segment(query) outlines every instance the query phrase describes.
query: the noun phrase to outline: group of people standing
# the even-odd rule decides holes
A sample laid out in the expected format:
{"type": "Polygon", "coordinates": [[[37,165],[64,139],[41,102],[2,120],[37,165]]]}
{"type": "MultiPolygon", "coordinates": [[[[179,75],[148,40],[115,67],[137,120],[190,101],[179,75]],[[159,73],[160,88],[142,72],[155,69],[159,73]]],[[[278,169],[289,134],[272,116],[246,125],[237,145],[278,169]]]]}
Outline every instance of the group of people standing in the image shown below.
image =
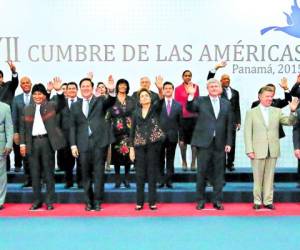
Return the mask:
{"type": "MultiPolygon", "coordinates": [[[[173,83],[166,81],[159,75],[155,80],[158,94],[150,90],[151,82],[148,77],[141,77],[140,82],[140,89],[129,96],[130,86],[126,79],[120,79],[115,83],[113,77],[109,76],[107,84],[99,82],[94,90],[93,75],[90,73],[77,84],[73,82],[63,84],[60,78],[56,77],[45,86],[40,83],[33,86],[29,77],[22,77],[19,82],[23,93],[14,97],[15,91],[18,85],[18,78],[14,63],[8,62],[12,73],[12,82],[3,82],[3,72],[0,72],[0,133],[2,153],[0,160],[0,208],[3,208],[6,189],[6,171],[5,163],[14,143],[15,155],[19,152],[22,158],[26,180],[23,186],[33,186],[34,200],[30,210],[40,209],[45,202],[47,211],[54,209],[55,193],[55,151],[57,151],[58,163],[65,170],[66,188],[73,187],[73,169],[76,164],[76,178],[78,187],[84,189],[85,211],[100,211],[104,198],[104,183],[105,163],[110,158],[115,170],[115,187],[119,188],[123,182],[126,189],[130,187],[130,167],[134,163],[136,174],[136,187],[137,193],[136,210],[143,210],[145,201],[144,196],[145,182],[148,181],[148,203],[151,210],[157,210],[156,189],[165,187],[173,188],[172,178],[174,170],[175,147],[179,144],[182,160],[182,167],[185,172],[188,168],[186,156],[187,145],[191,145],[192,152],[191,171],[197,171],[197,209],[204,209],[206,201],[205,191],[208,181],[213,187],[213,206],[219,210],[224,209],[222,202],[222,194],[225,170],[234,171],[235,143],[236,132],[241,128],[241,117],[238,91],[230,87],[230,77],[226,74],[222,75],[220,81],[214,78],[217,70],[226,66],[226,62],[220,62],[208,74],[207,88],[208,96],[199,96],[199,86],[192,82],[192,72],[186,69],[182,75],[183,83],[175,88],[173,83]],[[42,183],[46,183],[46,193],[44,201],[41,194],[42,183]],[[125,175],[122,181],[120,173],[121,165],[125,170],[125,175]],[[81,98],[77,95],[79,87],[81,98]]],[[[297,82],[289,93],[286,79],[281,82],[282,88],[286,90],[286,100],[273,99],[275,88],[270,84],[261,88],[258,93],[259,101],[246,115],[245,126],[245,137],[246,153],[251,160],[254,178],[254,209],[259,209],[262,205],[273,210],[273,180],[276,161],[279,155],[279,142],[281,125],[294,125],[295,156],[300,159],[300,123],[295,112],[298,106],[298,100],[292,100],[291,95],[300,96],[300,76],[297,82]],[[290,116],[282,115],[280,108],[289,104],[292,112],[290,116]],[[282,103],[277,108],[273,103],[282,103]]]]}

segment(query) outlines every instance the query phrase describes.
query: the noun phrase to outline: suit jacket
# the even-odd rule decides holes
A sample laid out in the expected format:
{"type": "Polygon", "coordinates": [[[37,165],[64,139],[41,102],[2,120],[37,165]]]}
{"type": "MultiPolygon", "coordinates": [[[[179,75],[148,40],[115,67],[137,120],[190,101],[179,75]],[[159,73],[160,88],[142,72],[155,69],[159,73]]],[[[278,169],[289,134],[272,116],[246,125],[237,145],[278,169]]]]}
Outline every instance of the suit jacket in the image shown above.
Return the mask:
{"type": "Polygon", "coordinates": [[[16,77],[12,76],[12,80],[7,82],[2,85],[0,85],[0,101],[9,104],[7,105],[11,105],[13,98],[15,94],[15,92],[18,86],[18,75],[14,76],[16,77]]]}
{"type": "Polygon", "coordinates": [[[106,112],[109,107],[113,106],[116,100],[116,97],[106,96],[97,97],[93,96],[90,102],[88,115],[87,119],[82,111],[83,100],[79,100],[73,104],[71,108],[70,125],[70,133],[69,137],[71,146],[76,145],[81,152],[85,152],[88,150],[89,126],[92,133],[92,136],[97,147],[104,147],[110,144],[114,141],[110,128],[107,124],[107,122],[105,119],[106,112]]]}
{"type": "MultiPolygon", "coordinates": [[[[236,90],[230,87],[229,88],[231,89],[232,95],[231,99],[228,99],[227,93],[224,87],[223,90],[221,97],[222,97],[230,101],[232,109],[233,115],[233,121],[234,125],[239,124],[241,124],[241,116],[240,107],[239,96],[239,92],[236,90]]],[[[209,71],[207,78],[207,80],[208,80],[215,77],[215,73],[209,71]]]]}
{"type": "Polygon", "coordinates": [[[160,123],[161,127],[165,134],[166,138],[168,138],[170,142],[174,142],[177,143],[178,141],[178,137],[181,141],[183,136],[182,127],[182,110],[181,106],[178,102],[173,99],[172,102],[170,115],[167,114],[166,102],[164,101],[161,112],[160,117],[160,123]]]}
{"type": "Polygon", "coordinates": [[[244,134],[245,148],[246,154],[253,152],[255,153],[255,159],[263,159],[268,157],[269,153],[271,158],[275,158],[279,157],[280,153],[279,132],[279,125],[293,125],[296,121],[296,117],[292,114],[289,116],[284,116],[280,108],[270,107],[269,114],[269,126],[266,125],[260,108],[259,106],[247,111],[245,121],[244,134]]]}
{"type": "MultiPolygon", "coordinates": [[[[54,151],[64,147],[66,143],[63,134],[61,130],[57,124],[57,115],[65,106],[65,100],[64,95],[57,95],[57,99],[50,101],[46,100],[42,105],[41,103],[40,111],[43,122],[48,135],[51,146],[54,151]]],[[[31,155],[32,145],[32,131],[35,113],[36,107],[35,103],[29,105],[24,108],[23,113],[21,120],[20,127],[20,144],[26,144],[27,153],[31,155]]]]}
{"type": "Polygon", "coordinates": [[[294,149],[300,149],[300,109],[298,109],[297,112],[297,120],[293,127],[293,141],[294,149]]]}
{"type": "MultiPolygon", "coordinates": [[[[12,105],[12,117],[14,129],[14,133],[19,133],[20,127],[21,117],[23,113],[23,110],[25,106],[24,99],[24,93],[23,93],[19,95],[18,95],[13,98],[12,105]]],[[[33,103],[32,96],[29,103],[31,104],[33,103]]]]}
{"type": "MultiPolygon", "coordinates": [[[[67,143],[69,146],[70,125],[71,127],[71,110],[68,105],[68,99],[65,99],[66,105],[65,103],[65,107],[62,110],[59,115],[59,126],[62,130],[67,143]]],[[[82,98],[77,97],[77,101],[82,101],[82,98]]],[[[73,106],[75,102],[71,105],[73,106]]]]}
{"type": "Polygon", "coordinates": [[[217,148],[220,150],[224,150],[225,145],[232,145],[232,114],[231,105],[229,101],[223,98],[220,98],[220,110],[217,118],[216,119],[211,102],[209,96],[199,97],[193,100],[187,102],[187,110],[198,113],[197,122],[194,129],[191,145],[199,147],[207,148],[211,143],[214,137],[214,130],[215,132],[215,137],[217,148]]]}
{"type": "Polygon", "coordinates": [[[2,102],[0,102],[0,152],[1,155],[5,147],[6,148],[12,148],[13,142],[13,127],[12,120],[10,106],[2,102]]]}

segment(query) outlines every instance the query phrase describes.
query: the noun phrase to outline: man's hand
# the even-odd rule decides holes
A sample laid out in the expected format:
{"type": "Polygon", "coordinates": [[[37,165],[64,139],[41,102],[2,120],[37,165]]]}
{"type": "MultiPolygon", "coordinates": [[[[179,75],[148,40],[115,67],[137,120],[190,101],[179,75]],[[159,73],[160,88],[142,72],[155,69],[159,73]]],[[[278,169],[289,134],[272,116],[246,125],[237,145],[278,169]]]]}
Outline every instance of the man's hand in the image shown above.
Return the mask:
{"type": "Polygon", "coordinates": [[[16,72],[16,67],[13,63],[12,60],[10,60],[6,62],[8,63],[8,64],[12,73],[15,74],[16,72]]]}
{"type": "Polygon", "coordinates": [[[3,154],[6,156],[8,156],[12,150],[13,149],[5,147],[3,151],[3,154]]]}
{"type": "Polygon", "coordinates": [[[20,153],[22,157],[25,157],[26,155],[26,146],[20,146],[20,153]]]}
{"type": "Polygon", "coordinates": [[[77,146],[72,146],[71,149],[72,155],[74,158],[78,158],[79,156],[79,152],[77,146]]]}
{"type": "Polygon", "coordinates": [[[218,70],[220,68],[222,68],[226,66],[227,64],[227,62],[225,61],[221,61],[219,62],[215,65],[215,69],[218,70]]]}
{"type": "Polygon", "coordinates": [[[59,77],[54,77],[53,80],[53,88],[57,91],[59,91],[61,89],[62,81],[59,77]]]}
{"type": "Polygon", "coordinates": [[[227,145],[225,147],[225,152],[228,153],[231,151],[231,146],[227,145]]]}
{"type": "Polygon", "coordinates": [[[192,82],[189,82],[187,86],[186,90],[189,95],[194,96],[196,92],[196,86],[194,86],[192,82]]]}
{"type": "Polygon", "coordinates": [[[255,153],[253,152],[249,152],[251,153],[247,153],[248,159],[249,157],[252,161],[255,157],[255,153]]]}
{"type": "Polygon", "coordinates": [[[297,159],[300,159],[300,149],[296,149],[295,151],[294,149],[294,154],[297,159]]]}
{"type": "Polygon", "coordinates": [[[20,143],[20,137],[19,133],[14,133],[13,138],[14,143],[17,145],[21,144],[20,143]]]}
{"type": "Polygon", "coordinates": [[[106,86],[108,90],[109,94],[110,93],[114,92],[115,87],[115,83],[112,75],[109,75],[108,80],[107,86],[106,86]]]}
{"type": "Polygon", "coordinates": [[[289,89],[288,86],[288,81],[286,77],[283,77],[281,80],[280,84],[279,84],[281,88],[285,90],[285,91],[289,89]]]}
{"type": "Polygon", "coordinates": [[[135,158],[135,151],[133,147],[130,147],[129,157],[132,162],[134,162],[135,158]]]}
{"type": "Polygon", "coordinates": [[[155,84],[158,90],[162,90],[163,88],[163,77],[160,75],[159,75],[155,77],[155,84]]]}
{"type": "Polygon", "coordinates": [[[88,72],[87,75],[87,79],[88,77],[91,81],[93,78],[93,72],[88,72]]]}
{"type": "Polygon", "coordinates": [[[295,97],[291,100],[293,101],[289,103],[290,108],[291,112],[295,112],[297,110],[299,103],[299,99],[296,97],[295,97]]]}

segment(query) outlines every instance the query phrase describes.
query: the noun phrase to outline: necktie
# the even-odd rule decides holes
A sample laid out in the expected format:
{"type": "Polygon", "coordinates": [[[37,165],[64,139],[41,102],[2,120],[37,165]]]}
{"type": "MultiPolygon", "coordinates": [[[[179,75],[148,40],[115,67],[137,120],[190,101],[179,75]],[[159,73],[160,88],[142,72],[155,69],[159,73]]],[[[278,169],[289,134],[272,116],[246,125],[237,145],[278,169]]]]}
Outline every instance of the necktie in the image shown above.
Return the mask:
{"type": "Polygon", "coordinates": [[[167,102],[167,112],[168,116],[170,116],[171,110],[171,102],[169,99],[167,102]]]}
{"type": "Polygon", "coordinates": [[[30,101],[30,97],[29,94],[25,94],[25,106],[28,106],[30,101]]]}
{"type": "Polygon", "coordinates": [[[214,113],[216,118],[218,117],[219,112],[218,99],[217,98],[213,98],[212,101],[214,113]]]}
{"type": "Polygon", "coordinates": [[[84,114],[86,117],[87,118],[88,117],[89,109],[89,100],[85,100],[84,114]]]}
{"type": "Polygon", "coordinates": [[[69,108],[70,110],[72,106],[74,102],[74,101],[72,98],[69,103],[69,108]]]}

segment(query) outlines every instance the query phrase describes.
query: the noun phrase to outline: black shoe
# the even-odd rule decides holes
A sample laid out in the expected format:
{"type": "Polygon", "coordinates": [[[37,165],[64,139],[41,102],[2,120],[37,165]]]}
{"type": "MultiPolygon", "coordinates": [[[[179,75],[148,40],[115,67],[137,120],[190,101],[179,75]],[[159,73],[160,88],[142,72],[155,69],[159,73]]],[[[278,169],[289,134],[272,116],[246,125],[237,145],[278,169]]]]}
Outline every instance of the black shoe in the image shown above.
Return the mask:
{"type": "Polygon", "coordinates": [[[125,180],[123,181],[125,188],[130,188],[130,184],[128,180],[125,180]]]}
{"type": "Polygon", "coordinates": [[[36,210],[42,207],[42,203],[36,203],[32,204],[32,205],[29,210],[32,210],[30,211],[36,210]]]}
{"type": "Polygon", "coordinates": [[[213,204],[213,207],[218,210],[224,210],[224,208],[221,202],[217,202],[213,204]]]}
{"type": "Polygon", "coordinates": [[[196,207],[197,210],[201,210],[205,208],[205,201],[199,201],[196,207]]]}
{"type": "Polygon", "coordinates": [[[138,211],[142,210],[143,209],[143,205],[136,205],[135,210],[138,211]]]}
{"type": "Polygon", "coordinates": [[[226,165],[226,169],[231,172],[235,171],[234,165],[226,165]]]}
{"type": "Polygon", "coordinates": [[[4,205],[0,205],[0,210],[3,210],[4,209],[4,205]]]}
{"type": "Polygon", "coordinates": [[[172,189],[173,188],[173,184],[171,182],[167,182],[166,185],[166,187],[172,189]]]}
{"type": "Polygon", "coordinates": [[[15,167],[14,172],[21,172],[21,167],[15,167]]]}
{"type": "Polygon", "coordinates": [[[93,205],[90,203],[86,203],[85,210],[87,211],[89,211],[93,210],[93,205]]]}
{"type": "Polygon", "coordinates": [[[149,205],[150,210],[157,210],[158,209],[156,205],[154,203],[153,205],[149,205]]]}
{"type": "Polygon", "coordinates": [[[261,205],[257,204],[254,204],[253,207],[254,210],[258,210],[261,209],[261,205]]]}
{"type": "Polygon", "coordinates": [[[32,187],[32,183],[28,181],[24,182],[24,184],[22,186],[22,188],[25,188],[32,187]]]}
{"type": "Polygon", "coordinates": [[[94,207],[95,211],[101,211],[102,210],[101,205],[101,203],[97,202],[96,201],[94,207]]]}
{"type": "Polygon", "coordinates": [[[69,189],[73,187],[73,183],[69,182],[67,182],[64,187],[65,189],[69,189]]]}
{"type": "Polygon", "coordinates": [[[46,204],[46,210],[53,210],[54,208],[53,204],[46,204]]]}
{"type": "Polygon", "coordinates": [[[267,204],[269,205],[264,205],[264,207],[271,210],[275,210],[275,206],[272,204],[267,204]]]}
{"type": "Polygon", "coordinates": [[[164,187],[164,183],[159,183],[158,186],[158,188],[163,188],[164,187]]]}

